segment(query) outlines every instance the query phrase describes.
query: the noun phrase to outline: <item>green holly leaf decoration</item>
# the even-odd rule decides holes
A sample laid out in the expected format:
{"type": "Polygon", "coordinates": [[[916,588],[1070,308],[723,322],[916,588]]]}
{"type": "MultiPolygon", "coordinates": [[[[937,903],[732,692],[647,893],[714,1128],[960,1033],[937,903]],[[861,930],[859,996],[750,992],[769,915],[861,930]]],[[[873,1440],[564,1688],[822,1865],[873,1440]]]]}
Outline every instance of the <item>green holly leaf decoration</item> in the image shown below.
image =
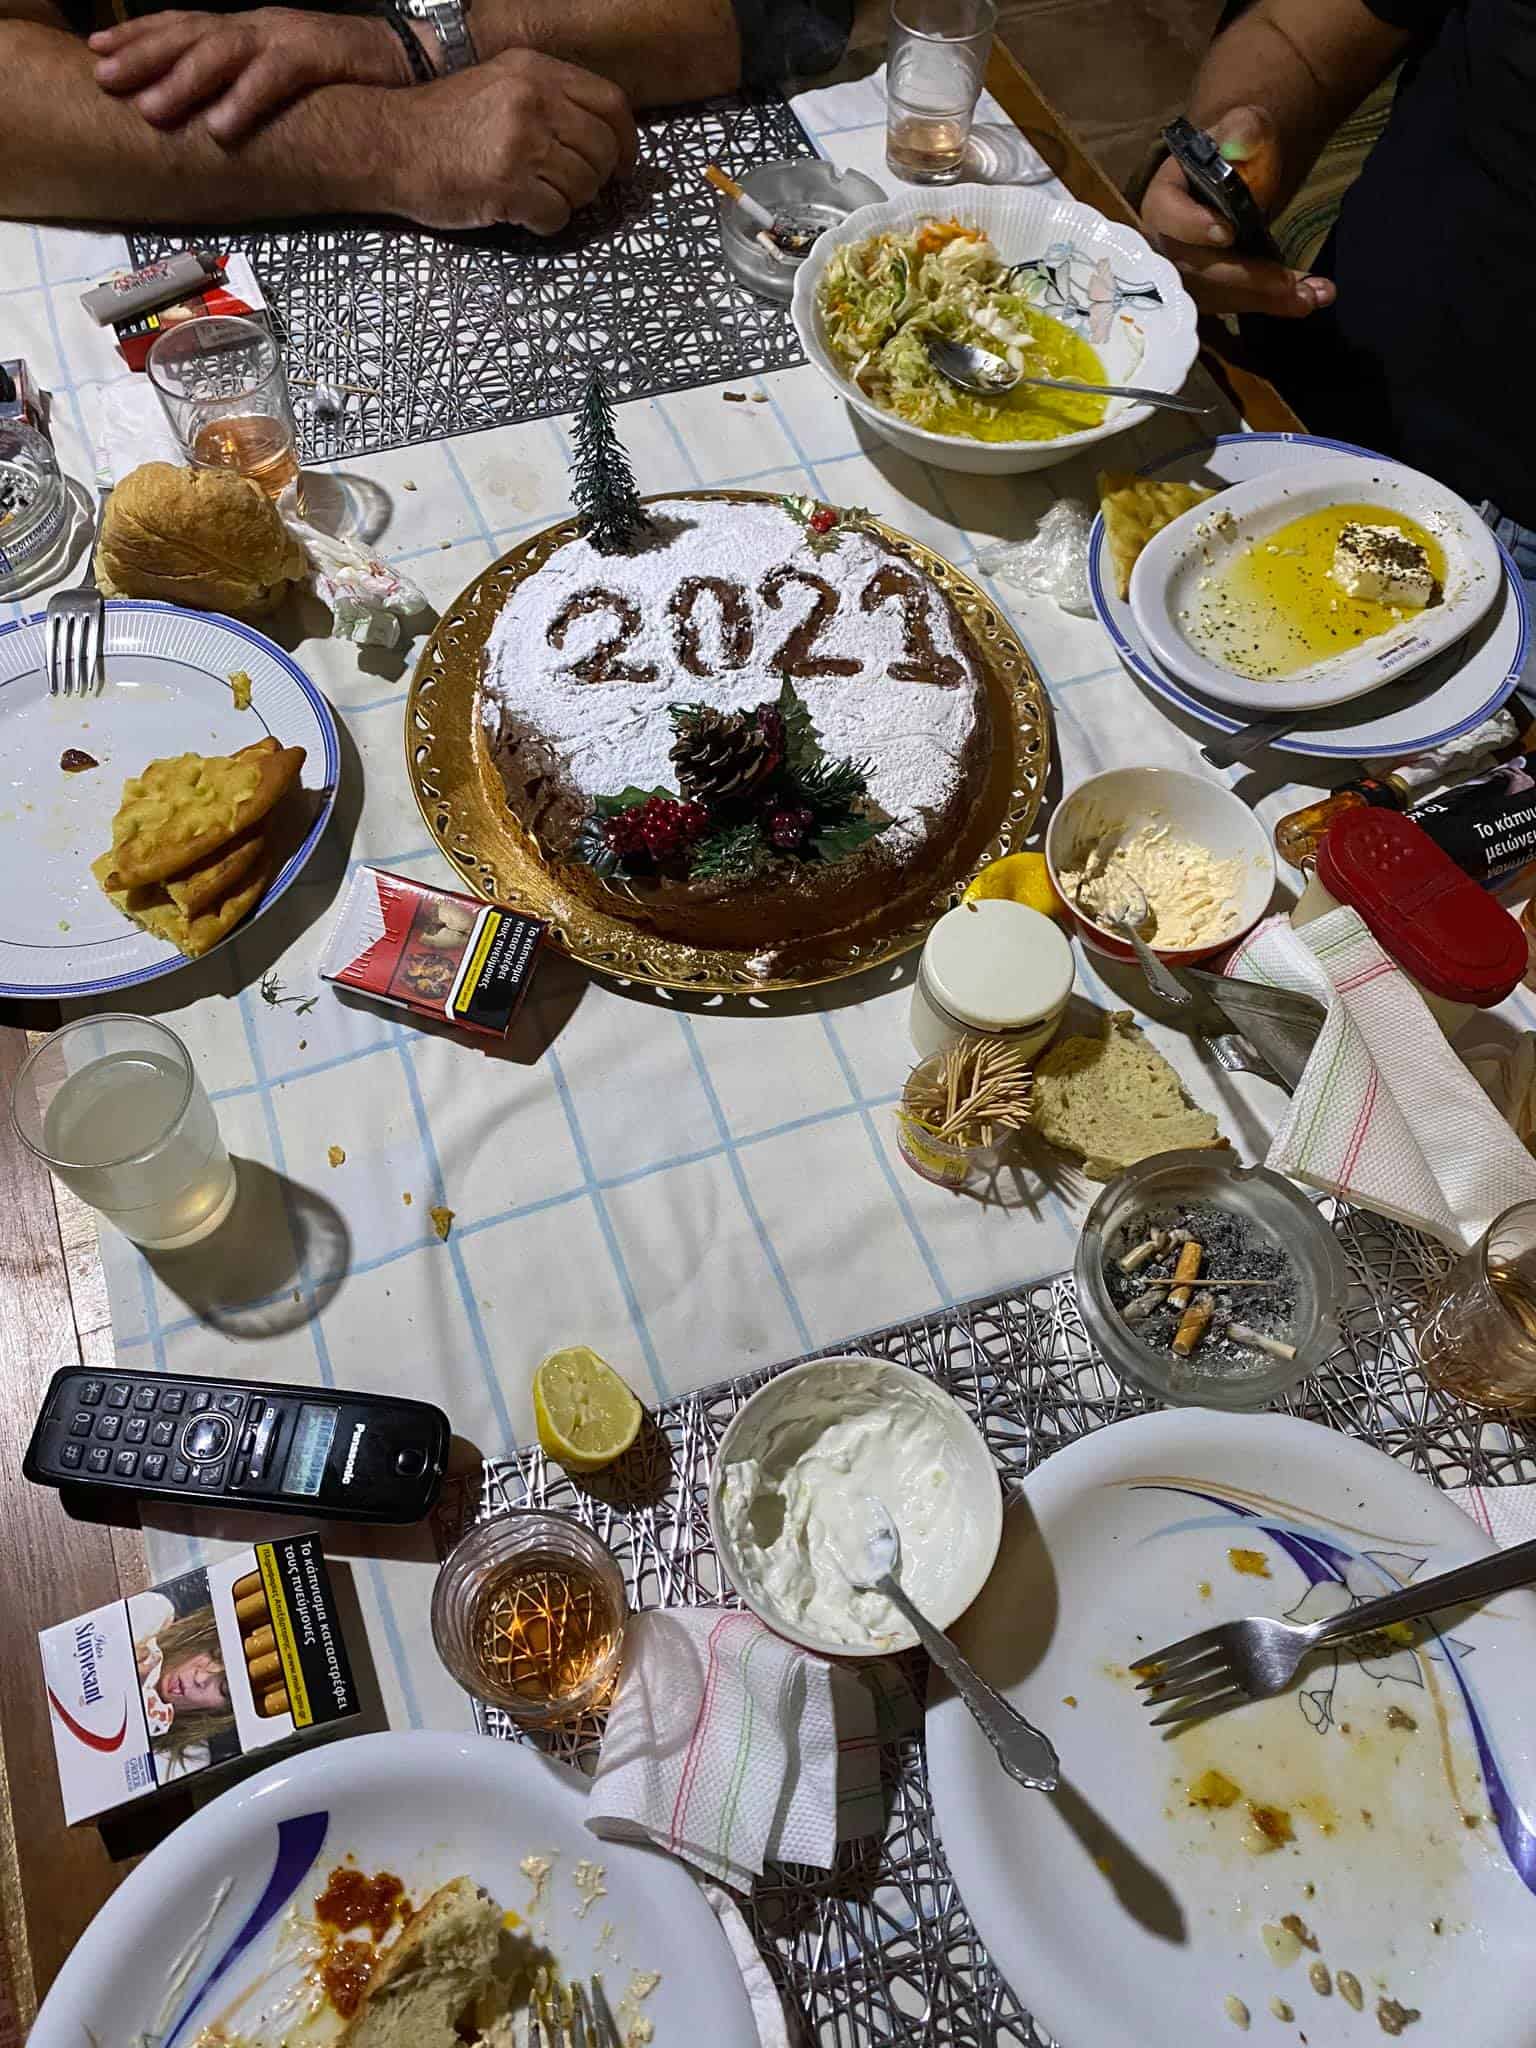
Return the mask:
{"type": "Polygon", "coordinates": [[[649,789],[630,786],[616,795],[598,795],[591,799],[594,816],[600,819],[612,817],[657,797],[675,801],[677,792],[661,787],[649,789]]]}
{"type": "Polygon", "coordinates": [[[784,727],[784,771],[790,779],[796,781],[822,761],[822,750],[820,737],[807,707],[789,677],[784,677],[777,705],[784,727]]]}
{"type": "Polygon", "coordinates": [[[694,846],[689,872],[692,879],[749,879],[761,871],[769,858],[769,848],[759,821],[753,818],[701,840],[694,846]]]}
{"type": "Polygon", "coordinates": [[[848,816],[840,823],[828,826],[817,832],[811,843],[815,856],[825,863],[840,861],[855,852],[885,831],[892,821],[888,818],[857,813],[848,816]]]}

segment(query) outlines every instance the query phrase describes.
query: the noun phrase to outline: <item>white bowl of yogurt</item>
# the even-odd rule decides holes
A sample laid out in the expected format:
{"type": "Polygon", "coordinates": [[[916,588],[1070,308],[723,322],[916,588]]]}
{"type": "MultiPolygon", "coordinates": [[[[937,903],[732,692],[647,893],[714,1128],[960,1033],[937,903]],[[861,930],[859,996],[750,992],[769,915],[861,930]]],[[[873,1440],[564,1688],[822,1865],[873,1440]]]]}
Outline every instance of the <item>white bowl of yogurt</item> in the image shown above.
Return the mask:
{"type": "Polygon", "coordinates": [[[869,1528],[868,1496],[880,1499],[901,1534],[900,1584],[922,1613],[940,1629],[951,1626],[979,1594],[996,1560],[1002,1531],[1002,1494],[997,1467],[978,1429],[958,1403],[928,1378],[887,1361],[851,1356],[810,1361],[776,1376],[743,1406],[722,1437],[711,1482],[710,1520],[717,1553],[732,1587],[769,1628],[808,1649],[829,1656],[885,1654],[912,1648],[917,1638],[883,1595],[855,1587],[844,1564],[862,1560],[869,1528]]]}

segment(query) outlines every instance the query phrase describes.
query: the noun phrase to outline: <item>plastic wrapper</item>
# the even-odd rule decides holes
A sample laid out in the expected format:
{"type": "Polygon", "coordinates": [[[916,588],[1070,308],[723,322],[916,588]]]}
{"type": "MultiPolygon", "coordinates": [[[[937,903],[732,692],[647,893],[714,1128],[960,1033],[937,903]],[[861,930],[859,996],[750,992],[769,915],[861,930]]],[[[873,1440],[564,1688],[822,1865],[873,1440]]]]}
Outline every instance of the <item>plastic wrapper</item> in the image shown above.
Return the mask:
{"type": "Polygon", "coordinates": [[[362,645],[395,646],[404,620],[427,607],[426,596],[414,582],[352,538],[334,536],[309,523],[299,515],[297,488],[291,484],[278,500],[278,512],[304,552],[313,574],[316,593],[333,613],[332,636],[362,645]]]}
{"type": "Polygon", "coordinates": [[[1020,590],[1048,598],[1068,612],[1087,616],[1093,609],[1088,573],[1089,546],[1092,518],[1090,511],[1075,500],[1061,499],[1053,503],[1041,519],[1034,535],[1026,541],[1003,544],[978,552],[977,563],[982,572],[1020,590]]]}

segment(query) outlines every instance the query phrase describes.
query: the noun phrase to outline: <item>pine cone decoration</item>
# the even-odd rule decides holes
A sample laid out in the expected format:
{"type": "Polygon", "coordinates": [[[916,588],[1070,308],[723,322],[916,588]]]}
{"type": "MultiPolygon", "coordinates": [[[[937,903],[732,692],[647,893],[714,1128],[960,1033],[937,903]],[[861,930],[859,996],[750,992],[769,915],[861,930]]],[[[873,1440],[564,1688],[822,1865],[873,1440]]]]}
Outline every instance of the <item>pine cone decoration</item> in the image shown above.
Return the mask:
{"type": "Polygon", "coordinates": [[[690,707],[675,712],[676,736],[671,752],[679,788],[685,797],[710,806],[726,806],[748,800],[766,784],[782,763],[784,748],[784,725],[777,707],[765,704],[753,710],[724,713],[707,706],[690,707]]]}

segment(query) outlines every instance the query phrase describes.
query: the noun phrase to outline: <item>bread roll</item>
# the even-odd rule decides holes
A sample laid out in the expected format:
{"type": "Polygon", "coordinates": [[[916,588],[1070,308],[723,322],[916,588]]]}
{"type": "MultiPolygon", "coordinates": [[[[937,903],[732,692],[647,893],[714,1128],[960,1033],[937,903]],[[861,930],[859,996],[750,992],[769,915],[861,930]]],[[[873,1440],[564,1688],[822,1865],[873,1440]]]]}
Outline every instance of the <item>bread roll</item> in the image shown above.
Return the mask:
{"type": "Polygon", "coordinates": [[[305,572],[303,553],[260,488],[231,469],[181,468],[165,463],[148,463],[129,474],[112,492],[95,558],[99,585],[105,595],[154,599],[249,617],[270,611],[305,572]]]}

